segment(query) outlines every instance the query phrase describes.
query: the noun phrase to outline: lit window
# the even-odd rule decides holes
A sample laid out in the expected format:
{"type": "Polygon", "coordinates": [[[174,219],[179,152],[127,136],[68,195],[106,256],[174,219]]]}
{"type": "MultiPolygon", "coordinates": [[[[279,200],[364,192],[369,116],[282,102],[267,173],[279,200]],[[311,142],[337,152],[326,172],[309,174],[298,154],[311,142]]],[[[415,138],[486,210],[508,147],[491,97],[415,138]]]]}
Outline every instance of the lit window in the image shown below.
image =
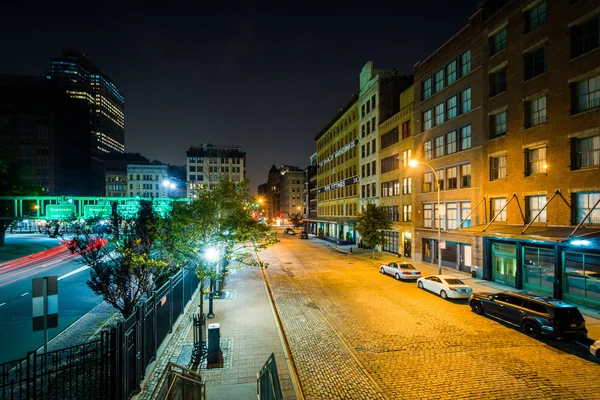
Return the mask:
{"type": "Polygon", "coordinates": [[[446,77],[447,85],[450,85],[456,81],[457,77],[457,62],[458,61],[454,60],[446,66],[446,77]]]}
{"type": "Polygon", "coordinates": [[[433,111],[434,110],[430,109],[426,111],[425,110],[423,120],[424,118],[424,129],[427,130],[432,128],[432,121],[433,111]]]}
{"type": "Polygon", "coordinates": [[[506,198],[495,198],[490,200],[491,204],[491,218],[498,217],[494,220],[499,222],[506,221],[506,209],[502,210],[503,208],[506,204],[506,198]]]}
{"type": "Polygon", "coordinates": [[[436,125],[438,125],[442,124],[445,120],[444,103],[441,103],[435,106],[436,125]]]}
{"type": "Polygon", "coordinates": [[[471,147],[471,125],[467,125],[467,126],[460,128],[461,149],[462,150],[470,149],[471,147]]]}
{"type": "Polygon", "coordinates": [[[432,94],[432,79],[431,77],[423,81],[423,98],[424,100],[429,98],[432,94]]]}
{"type": "Polygon", "coordinates": [[[532,175],[546,172],[545,171],[546,161],[546,147],[541,147],[543,148],[528,149],[526,153],[527,161],[527,166],[526,175],[532,175]]]}
{"type": "Polygon", "coordinates": [[[471,164],[465,164],[460,166],[461,176],[461,188],[467,188],[471,187],[471,164]]]}
{"type": "Polygon", "coordinates": [[[600,166],[600,135],[574,140],[575,164],[575,169],[596,166],[600,166]]]}
{"type": "MultiPolygon", "coordinates": [[[[526,219],[528,223],[532,221],[535,216],[542,210],[546,204],[546,195],[540,196],[526,196],[526,219]]],[[[546,222],[546,210],[544,209],[536,219],[535,222],[546,222]]]]}
{"type": "Polygon", "coordinates": [[[441,157],[445,155],[444,150],[444,136],[440,136],[435,139],[435,157],[441,157]]]}
{"type": "Polygon", "coordinates": [[[448,120],[452,119],[456,117],[458,113],[458,107],[457,96],[454,96],[449,99],[446,102],[447,116],[448,120]]]}
{"type": "Polygon", "coordinates": [[[471,72],[471,57],[470,50],[469,50],[467,51],[461,55],[460,59],[461,67],[461,76],[464,76],[471,72]]]}
{"type": "Polygon", "coordinates": [[[526,103],[528,120],[525,126],[530,127],[545,123],[546,119],[546,96],[542,96],[538,98],[530,101],[526,103]]]}
{"type": "Polygon", "coordinates": [[[600,74],[591,78],[578,82],[573,85],[573,103],[574,113],[586,111],[600,106],[600,74]]]}
{"type": "Polygon", "coordinates": [[[444,87],[444,69],[442,69],[435,74],[435,89],[436,93],[440,92],[444,87]]]}
{"type": "Polygon", "coordinates": [[[500,136],[506,134],[507,127],[506,120],[506,115],[508,114],[504,111],[491,116],[491,120],[490,122],[492,133],[492,137],[500,136]]]}
{"type": "Polygon", "coordinates": [[[500,156],[498,157],[492,157],[490,161],[490,166],[491,170],[490,181],[505,179],[507,175],[506,170],[506,160],[507,160],[506,156],[500,156]]]}
{"type": "Polygon", "coordinates": [[[461,92],[461,113],[465,113],[470,111],[471,109],[471,89],[469,88],[461,92]]]}
{"type": "Polygon", "coordinates": [[[449,132],[451,133],[446,134],[446,153],[449,154],[455,153],[457,150],[457,136],[456,131],[449,132]]]}
{"type": "Polygon", "coordinates": [[[447,169],[446,174],[447,184],[447,188],[448,190],[452,189],[456,189],[458,187],[457,184],[458,184],[457,179],[457,167],[452,167],[447,169]]]}
{"type": "MultiPolygon", "coordinates": [[[[600,192],[590,192],[588,193],[578,193],[574,194],[574,199],[573,203],[576,205],[575,214],[575,219],[574,223],[576,224],[580,223],[587,214],[596,204],[600,198],[600,192]]],[[[600,225],[600,208],[596,207],[590,214],[585,221],[586,224],[595,225],[600,225]]]]}
{"type": "Polygon", "coordinates": [[[432,159],[432,143],[430,139],[429,141],[425,142],[424,145],[424,156],[425,160],[429,160],[432,159]]]}

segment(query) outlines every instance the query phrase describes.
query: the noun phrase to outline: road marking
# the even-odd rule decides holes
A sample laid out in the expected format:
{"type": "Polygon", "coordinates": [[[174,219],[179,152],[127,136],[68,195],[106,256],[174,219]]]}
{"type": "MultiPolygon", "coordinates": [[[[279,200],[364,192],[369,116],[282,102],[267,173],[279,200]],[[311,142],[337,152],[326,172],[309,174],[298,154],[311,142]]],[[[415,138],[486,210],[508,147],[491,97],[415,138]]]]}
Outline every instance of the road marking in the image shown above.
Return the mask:
{"type": "Polygon", "coordinates": [[[27,293],[23,293],[21,296],[21,297],[25,296],[29,294],[29,292],[25,292],[27,293]]]}
{"type": "Polygon", "coordinates": [[[89,266],[83,266],[79,268],[66,274],[62,276],[57,279],[59,281],[70,276],[86,270],[90,268],[89,266]]]}
{"type": "Polygon", "coordinates": [[[5,305],[8,303],[2,303],[1,302],[0,307],[5,305]]]}

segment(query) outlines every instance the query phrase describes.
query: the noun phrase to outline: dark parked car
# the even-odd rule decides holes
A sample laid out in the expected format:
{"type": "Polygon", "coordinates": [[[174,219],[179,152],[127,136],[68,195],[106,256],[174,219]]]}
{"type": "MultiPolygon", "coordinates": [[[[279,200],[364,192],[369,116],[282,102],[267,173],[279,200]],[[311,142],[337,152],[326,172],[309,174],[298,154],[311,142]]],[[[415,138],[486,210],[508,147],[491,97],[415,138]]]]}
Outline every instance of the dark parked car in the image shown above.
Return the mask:
{"type": "Polygon", "coordinates": [[[587,338],[587,332],[584,319],[576,306],[563,301],[529,292],[502,292],[497,294],[487,293],[473,293],[469,299],[469,304],[473,312],[483,315],[488,315],[518,327],[526,334],[532,337],[546,336],[556,338],[587,338]]]}
{"type": "Polygon", "coordinates": [[[292,235],[296,235],[296,233],[293,229],[288,227],[284,230],[284,234],[292,235]]]}
{"type": "Polygon", "coordinates": [[[301,232],[300,237],[300,239],[308,239],[308,235],[306,231],[302,231],[304,232],[301,232]]]}

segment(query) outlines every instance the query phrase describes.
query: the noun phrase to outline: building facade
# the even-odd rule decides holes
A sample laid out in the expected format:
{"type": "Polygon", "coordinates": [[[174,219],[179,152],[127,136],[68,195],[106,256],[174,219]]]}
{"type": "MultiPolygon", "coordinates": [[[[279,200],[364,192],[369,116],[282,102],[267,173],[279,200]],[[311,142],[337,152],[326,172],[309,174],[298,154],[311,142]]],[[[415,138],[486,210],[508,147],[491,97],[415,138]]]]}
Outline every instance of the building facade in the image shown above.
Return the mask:
{"type": "Polygon", "coordinates": [[[280,168],[281,177],[279,182],[280,212],[286,218],[292,214],[302,213],[303,207],[304,171],[298,167],[285,165],[280,168]]]}
{"type": "Polygon", "coordinates": [[[412,258],[412,238],[414,234],[412,208],[413,201],[412,180],[412,173],[409,169],[408,163],[412,158],[415,146],[413,133],[414,119],[414,86],[410,87],[400,94],[400,111],[381,123],[378,128],[380,148],[379,153],[380,204],[387,212],[390,219],[393,223],[392,229],[385,232],[386,244],[382,246],[382,250],[404,256],[408,258],[412,258]]]}
{"type": "MultiPolygon", "coordinates": [[[[315,218],[317,215],[317,163],[316,165],[317,154],[315,153],[310,158],[310,164],[305,168],[304,173],[303,210],[303,214],[305,218],[315,218]]],[[[308,229],[308,231],[314,234],[317,230],[308,229]]]]}
{"type": "Polygon", "coordinates": [[[229,180],[233,182],[242,182],[245,177],[246,153],[242,151],[241,147],[235,146],[214,146],[211,144],[203,144],[197,147],[192,147],[186,152],[187,198],[196,198],[203,190],[210,190],[221,180],[229,180]]]}
{"type": "Polygon", "coordinates": [[[362,209],[369,203],[379,204],[379,191],[380,183],[377,167],[379,160],[378,126],[380,122],[385,120],[399,111],[399,93],[412,83],[412,78],[404,76],[399,76],[395,70],[378,70],[374,68],[373,61],[368,61],[361,71],[358,102],[360,134],[359,142],[360,150],[359,159],[361,182],[360,204],[362,209]]]}
{"type": "Polygon", "coordinates": [[[171,197],[170,187],[163,183],[168,180],[168,169],[167,165],[157,165],[153,164],[147,165],[142,165],[128,164],[127,169],[128,182],[127,185],[127,197],[142,197],[146,198],[151,197],[156,198],[171,197]]]}
{"type": "Polygon", "coordinates": [[[125,128],[124,97],[114,82],[79,51],[73,50],[66,50],[60,56],[51,60],[50,66],[46,72],[46,78],[58,82],[71,97],[85,101],[92,114],[92,132],[94,140],[93,146],[96,151],[104,154],[114,152],[123,153],[125,149],[125,128]]]}
{"type": "Polygon", "coordinates": [[[359,138],[358,128],[359,122],[358,95],[354,95],[337,114],[315,137],[317,144],[317,217],[308,220],[317,224],[317,234],[333,241],[340,241],[355,242],[355,219],[359,212],[359,187],[360,183],[358,150],[359,138]]]}
{"type": "Polygon", "coordinates": [[[0,148],[16,158],[28,170],[29,178],[43,189],[45,195],[59,196],[64,195],[78,196],[103,195],[99,188],[93,185],[94,172],[91,151],[90,115],[88,109],[80,102],[72,99],[54,82],[50,82],[42,77],[9,75],[0,75],[0,148]]]}

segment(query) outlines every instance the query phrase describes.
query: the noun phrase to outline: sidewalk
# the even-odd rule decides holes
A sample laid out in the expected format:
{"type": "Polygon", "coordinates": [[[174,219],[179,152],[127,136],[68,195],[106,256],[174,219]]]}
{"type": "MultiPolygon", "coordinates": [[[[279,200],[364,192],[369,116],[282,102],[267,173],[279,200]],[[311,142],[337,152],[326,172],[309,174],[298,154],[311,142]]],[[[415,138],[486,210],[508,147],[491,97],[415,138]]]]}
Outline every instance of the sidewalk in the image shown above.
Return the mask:
{"type": "MultiPolygon", "coordinates": [[[[401,262],[409,262],[422,272],[422,276],[434,275],[438,275],[438,266],[433,264],[418,262],[386,252],[375,252],[375,259],[370,259],[373,251],[359,248],[354,245],[346,245],[342,246],[333,244],[314,236],[310,236],[310,240],[319,241],[326,247],[331,247],[338,251],[356,256],[366,260],[369,259],[376,265],[384,264],[392,261],[401,262]]],[[[470,286],[476,292],[489,292],[494,293],[502,291],[512,291],[517,290],[514,287],[495,282],[472,277],[467,273],[443,266],[443,274],[452,276],[460,279],[470,286]]],[[[589,307],[576,305],[586,320],[586,326],[588,330],[588,337],[596,340],[600,339],[600,310],[594,309],[589,307]]]]}
{"type": "MultiPolygon", "coordinates": [[[[268,291],[260,269],[247,267],[228,275],[225,290],[228,299],[215,299],[213,306],[215,317],[207,320],[207,324],[220,324],[222,362],[218,368],[207,369],[205,360],[198,371],[206,380],[208,400],[241,399],[256,399],[257,393],[256,377],[271,353],[274,353],[283,394],[286,399],[301,399],[291,362],[270,301],[268,291]]],[[[193,340],[193,328],[190,320],[192,315],[197,309],[198,300],[194,299],[193,304],[180,320],[179,325],[171,336],[159,350],[156,361],[150,365],[138,399],[149,399],[166,365],[170,360],[185,367],[189,363],[193,340]]],[[[204,308],[208,312],[208,300],[204,301],[204,308]]]]}

